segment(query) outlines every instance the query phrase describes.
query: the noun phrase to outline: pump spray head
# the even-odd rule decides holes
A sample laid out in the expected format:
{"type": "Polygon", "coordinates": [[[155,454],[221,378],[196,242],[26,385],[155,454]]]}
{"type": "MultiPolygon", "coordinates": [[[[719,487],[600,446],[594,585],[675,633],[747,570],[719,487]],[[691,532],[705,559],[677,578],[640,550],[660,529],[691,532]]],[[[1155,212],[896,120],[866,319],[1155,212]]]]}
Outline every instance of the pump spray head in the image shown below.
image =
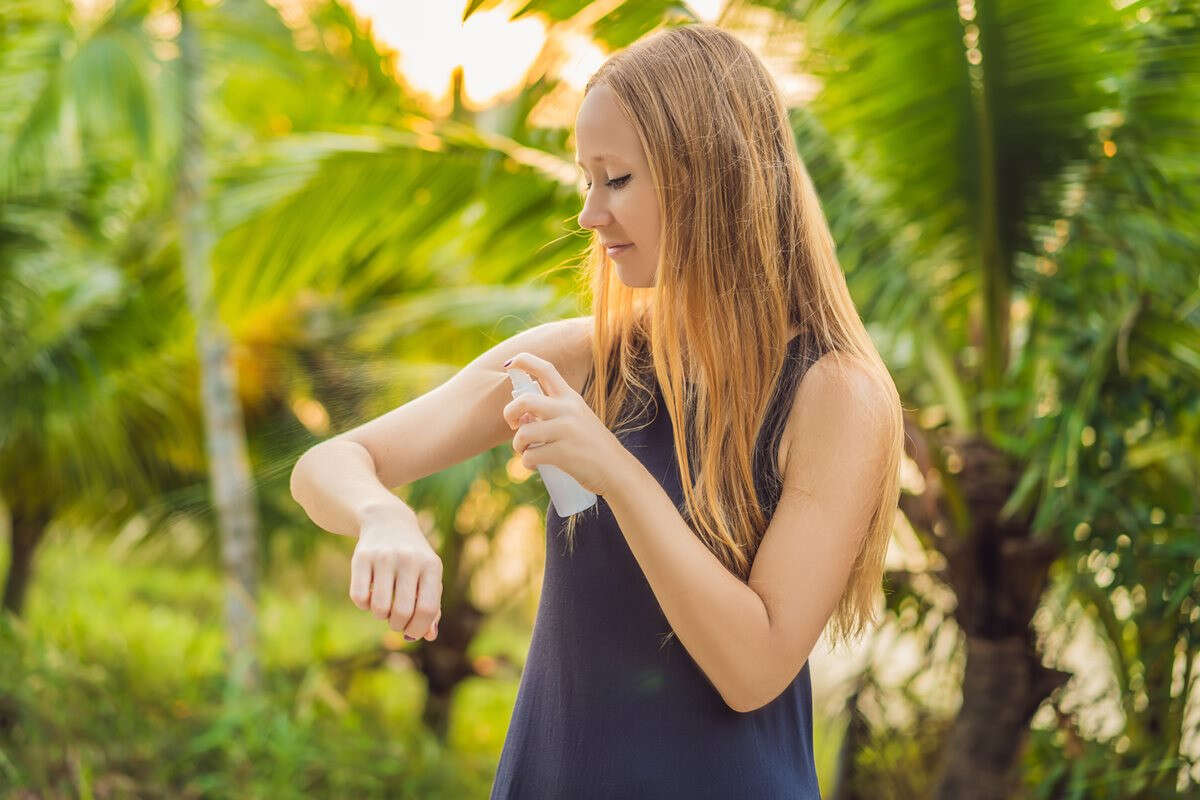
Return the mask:
{"type": "Polygon", "coordinates": [[[523,370],[514,368],[506,369],[513,387],[513,392],[517,393],[525,391],[529,389],[540,392],[540,386],[523,370]]]}

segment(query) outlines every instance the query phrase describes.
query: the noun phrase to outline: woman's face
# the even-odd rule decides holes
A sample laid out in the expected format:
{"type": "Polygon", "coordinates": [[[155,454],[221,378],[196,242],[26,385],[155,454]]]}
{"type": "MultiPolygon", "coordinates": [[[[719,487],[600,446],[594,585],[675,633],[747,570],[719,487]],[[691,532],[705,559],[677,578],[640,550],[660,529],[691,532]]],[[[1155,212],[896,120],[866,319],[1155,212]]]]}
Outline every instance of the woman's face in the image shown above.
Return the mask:
{"type": "Polygon", "coordinates": [[[577,116],[575,132],[578,162],[589,187],[579,219],[581,227],[593,230],[603,245],[631,245],[607,252],[616,265],[619,277],[627,286],[648,287],[655,284],[660,228],[660,216],[656,192],[650,178],[648,163],[634,128],[621,112],[609,87],[600,84],[586,94],[577,116]]]}

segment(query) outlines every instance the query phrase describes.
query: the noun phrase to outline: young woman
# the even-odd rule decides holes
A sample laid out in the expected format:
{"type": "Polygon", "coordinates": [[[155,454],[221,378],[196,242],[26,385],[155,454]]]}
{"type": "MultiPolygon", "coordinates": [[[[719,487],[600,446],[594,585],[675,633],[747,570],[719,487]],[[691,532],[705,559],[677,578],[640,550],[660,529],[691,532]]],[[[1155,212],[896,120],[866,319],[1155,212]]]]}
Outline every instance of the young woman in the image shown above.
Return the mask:
{"type": "Polygon", "coordinates": [[[293,475],[293,493],[319,525],[360,537],[352,564],[351,597],[411,636],[436,637],[442,568],[407,509],[387,489],[442,468],[511,437],[525,467],[555,464],[600,496],[596,505],[567,519],[547,509],[545,576],[531,644],[492,792],[496,798],[820,798],[813,753],[809,656],[828,622],[833,643],[845,642],[873,623],[896,501],[903,425],[897,391],[851,302],[817,195],[797,151],[777,86],[758,58],[736,38],[713,26],[691,25],[661,31],[612,56],[589,81],[576,121],[575,145],[587,190],[579,222],[593,233],[588,263],[594,314],[536,327],[486,352],[444,386],[305,454],[293,475]],[[539,382],[546,395],[510,398],[506,368],[522,368],[539,382]]]}

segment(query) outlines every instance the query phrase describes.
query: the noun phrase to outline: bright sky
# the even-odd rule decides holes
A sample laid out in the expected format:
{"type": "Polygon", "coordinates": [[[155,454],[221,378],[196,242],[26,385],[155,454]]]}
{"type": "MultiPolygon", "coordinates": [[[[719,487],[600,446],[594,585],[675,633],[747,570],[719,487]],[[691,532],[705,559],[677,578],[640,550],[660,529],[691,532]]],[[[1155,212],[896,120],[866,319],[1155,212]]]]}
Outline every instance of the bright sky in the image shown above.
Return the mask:
{"type": "MultiPolygon", "coordinates": [[[[521,83],[546,43],[546,25],[541,15],[529,14],[511,22],[507,19],[526,2],[507,0],[492,9],[477,11],[463,24],[461,19],[466,3],[462,0],[350,0],[359,14],[371,20],[376,37],[398,52],[398,67],[410,87],[427,94],[436,102],[448,93],[454,67],[463,65],[466,102],[474,108],[484,107],[521,83]]],[[[555,71],[573,88],[580,91],[591,73],[600,66],[607,54],[582,34],[562,33],[557,39],[562,48],[560,65],[555,71]]],[[[687,5],[704,21],[714,21],[727,0],[691,0],[687,5]]],[[[597,0],[590,11],[597,15],[616,2],[597,0]]]]}

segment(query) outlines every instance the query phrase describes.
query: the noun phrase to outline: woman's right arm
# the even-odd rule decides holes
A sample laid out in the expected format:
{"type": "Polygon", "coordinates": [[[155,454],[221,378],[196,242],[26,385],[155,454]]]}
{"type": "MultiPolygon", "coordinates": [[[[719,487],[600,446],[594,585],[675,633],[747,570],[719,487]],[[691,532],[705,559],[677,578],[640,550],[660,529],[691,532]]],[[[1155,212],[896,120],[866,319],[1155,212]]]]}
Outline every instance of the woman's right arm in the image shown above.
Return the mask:
{"type": "Polygon", "coordinates": [[[331,532],[356,537],[365,511],[389,510],[413,512],[389,488],[410,484],[511,440],[514,434],[503,417],[503,408],[512,400],[510,382],[502,364],[519,352],[529,352],[551,361],[569,382],[580,385],[590,364],[591,317],[577,317],[540,324],[513,336],[484,352],[442,385],[378,417],[308,449],[294,465],[290,482],[291,493],[315,524],[331,532]]]}
{"type": "Polygon", "coordinates": [[[503,416],[503,409],[511,400],[511,386],[502,364],[518,352],[529,352],[551,361],[570,384],[580,387],[590,365],[591,317],[577,317],[538,325],[514,336],[483,353],[444,384],[375,419],[310,448],[295,464],[290,478],[291,495],[315,523],[327,531],[359,538],[351,564],[350,597],[359,607],[389,621],[389,626],[413,638],[434,638],[440,613],[441,563],[419,527],[415,512],[388,488],[413,482],[511,440],[513,433],[503,416]]]}

